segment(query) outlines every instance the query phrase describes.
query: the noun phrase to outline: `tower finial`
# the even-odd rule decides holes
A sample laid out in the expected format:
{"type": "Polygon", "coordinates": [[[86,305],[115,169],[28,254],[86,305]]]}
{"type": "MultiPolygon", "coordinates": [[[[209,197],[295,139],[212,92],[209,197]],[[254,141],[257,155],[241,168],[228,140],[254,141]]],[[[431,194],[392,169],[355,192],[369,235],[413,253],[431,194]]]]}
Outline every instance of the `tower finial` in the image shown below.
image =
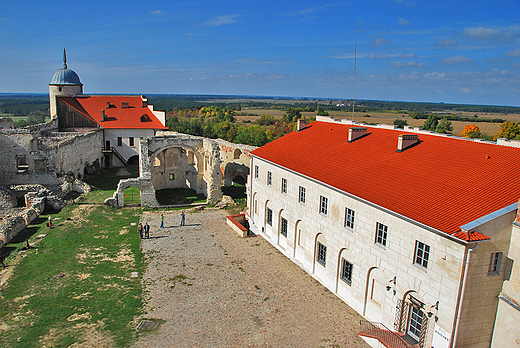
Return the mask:
{"type": "Polygon", "coordinates": [[[63,69],[67,69],[67,65],[66,52],[65,48],[64,49],[63,61],[64,61],[63,69]]]}

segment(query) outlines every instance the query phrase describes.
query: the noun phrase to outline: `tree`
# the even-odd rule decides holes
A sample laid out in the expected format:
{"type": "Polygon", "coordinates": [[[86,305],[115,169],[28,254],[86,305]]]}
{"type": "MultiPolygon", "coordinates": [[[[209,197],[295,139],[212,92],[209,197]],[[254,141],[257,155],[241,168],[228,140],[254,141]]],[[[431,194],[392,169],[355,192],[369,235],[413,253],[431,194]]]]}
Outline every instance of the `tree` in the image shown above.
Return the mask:
{"type": "Polygon", "coordinates": [[[283,116],[286,122],[296,122],[296,120],[301,118],[302,117],[301,110],[303,109],[299,108],[289,108],[285,114],[283,116]]]}
{"type": "Polygon", "coordinates": [[[443,118],[436,127],[435,132],[440,133],[451,134],[452,130],[453,132],[453,127],[451,121],[450,122],[447,118],[443,118]]]}
{"type": "Polygon", "coordinates": [[[254,122],[256,123],[263,126],[264,125],[271,125],[275,123],[275,118],[269,114],[265,114],[261,116],[254,122]]]}
{"type": "Polygon", "coordinates": [[[317,115],[322,116],[329,116],[329,113],[322,108],[320,107],[318,107],[317,115]]]}
{"type": "Polygon", "coordinates": [[[424,122],[423,129],[428,130],[435,131],[436,128],[438,124],[438,117],[434,115],[430,115],[426,121],[424,122]]]}
{"type": "Polygon", "coordinates": [[[520,126],[518,123],[514,122],[506,121],[500,125],[500,131],[495,136],[495,140],[499,138],[514,139],[520,140],[520,126]]]}
{"type": "Polygon", "coordinates": [[[393,125],[395,125],[399,127],[399,128],[403,128],[408,125],[407,121],[403,119],[396,119],[393,121],[393,125]]]}
{"type": "Polygon", "coordinates": [[[467,138],[471,138],[471,139],[475,138],[479,138],[481,135],[481,133],[479,127],[475,125],[466,125],[461,133],[461,136],[467,138]]]}

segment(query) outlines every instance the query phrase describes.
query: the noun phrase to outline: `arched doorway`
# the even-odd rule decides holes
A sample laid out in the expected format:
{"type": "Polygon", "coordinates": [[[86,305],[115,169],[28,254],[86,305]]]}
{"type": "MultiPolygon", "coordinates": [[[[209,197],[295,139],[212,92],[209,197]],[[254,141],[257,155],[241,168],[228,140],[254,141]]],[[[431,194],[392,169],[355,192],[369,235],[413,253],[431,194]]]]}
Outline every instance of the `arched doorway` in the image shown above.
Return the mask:
{"type": "Polygon", "coordinates": [[[141,204],[141,192],[139,188],[135,186],[128,186],[123,192],[124,206],[140,206],[141,204]]]}

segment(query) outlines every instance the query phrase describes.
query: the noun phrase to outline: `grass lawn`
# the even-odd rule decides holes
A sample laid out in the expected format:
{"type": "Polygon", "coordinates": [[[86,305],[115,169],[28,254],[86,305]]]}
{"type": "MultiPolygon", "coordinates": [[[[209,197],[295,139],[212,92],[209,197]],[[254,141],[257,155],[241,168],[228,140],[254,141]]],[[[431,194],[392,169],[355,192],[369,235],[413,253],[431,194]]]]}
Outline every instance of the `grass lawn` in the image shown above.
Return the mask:
{"type": "Polygon", "coordinates": [[[194,190],[186,188],[176,188],[174,189],[164,189],[156,191],[156,198],[158,202],[162,205],[186,204],[197,203],[206,203],[206,197],[201,194],[197,194],[194,190]]]}
{"type": "Polygon", "coordinates": [[[6,261],[10,275],[7,282],[0,288],[0,347],[67,347],[71,345],[89,347],[125,347],[130,345],[137,336],[132,319],[141,313],[142,299],[140,278],[131,278],[131,272],[142,274],[144,267],[139,245],[140,241],[136,231],[142,208],[115,209],[101,204],[106,191],[93,191],[77,204],[67,206],[61,212],[51,215],[56,226],[52,229],[45,225],[47,214],[43,214],[26,230],[26,234],[6,246],[5,250],[11,252],[6,261]],[[23,251],[26,237],[35,246],[23,251]],[[42,238],[37,237],[41,234],[47,234],[42,238]]]}

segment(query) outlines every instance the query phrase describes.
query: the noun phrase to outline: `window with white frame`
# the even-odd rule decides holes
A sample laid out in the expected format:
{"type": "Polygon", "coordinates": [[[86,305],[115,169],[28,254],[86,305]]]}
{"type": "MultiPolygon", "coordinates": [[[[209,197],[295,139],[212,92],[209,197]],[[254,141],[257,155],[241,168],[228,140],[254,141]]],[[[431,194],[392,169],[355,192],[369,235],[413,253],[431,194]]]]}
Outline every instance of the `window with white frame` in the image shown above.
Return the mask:
{"type": "Polygon", "coordinates": [[[422,242],[418,241],[416,241],[414,261],[414,264],[418,265],[422,267],[427,268],[429,258],[430,250],[430,246],[422,242]]]}
{"type": "Polygon", "coordinates": [[[272,215],[273,217],[272,210],[269,208],[267,208],[267,210],[266,215],[267,213],[266,220],[267,224],[271,225],[272,227],[272,215]]]}
{"type": "Polygon", "coordinates": [[[285,237],[287,237],[288,225],[288,221],[284,218],[282,216],[281,221],[281,234],[285,237]]]}
{"type": "Polygon", "coordinates": [[[324,197],[325,196],[320,196],[320,213],[326,215],[327,215],[328,209],[328,198],[324,197]]]}
{"type": "Polygon", "coordinates": [[[304,204],[306,200],[306,188],[301,186],[299,188],[299,202],[304,204]]]}
{"type": "Polygon", "coordinates": [[[129,137],[129,146],[133,147],[134,145],[135,147],[135,142],[134,137],[129,137]]]}
{"type": "Polygon", "coordinates": [[[348,228],[353,229],[354,225],[354,221],[355,213],[354,211],[348,208],[346,208],[345,213],[345,224],[344,226],[348,228]]]}
{"type": "Polygon", "coordinates": [[[352,274],[353,264],[346,260],[347,259],[342,258],[341,263],[341,268],[340,279],[341,279],[349,285],[351,285],[352,279],[352,274]]]}
{"type": "Polygon", "coordinates": [[[388,228],[387,226],[383,224],[378,222],[376,226],[376,234],[375,243],[380,245],[382,246],[386,246],[387,242],[387,234],[388,228]]]}
{"type": "Polygon", "coordinates": [[[255,179],[258,179],[259,177],[259,166],[257,165],[255,165],[255,170],[254,175],[255,179]]]}
{"type": "Polygon", "coordinates": [[[318,243],[317,258],[317,262],[324,266],[326,265],[326,251],[327,247],[321,243],[319,241],[318,243]]]}
{"type": "Polygon", "coordinates": [[[272,186],[272,173],[269,171],[268,170],[267,177],[267,184],[268,186],[272,186]]]}
{"type": "Polygon", "coordinates": [[[121,137],[117,137],[117,146],[122,146],[123,144],[123,138],[121,137]]]}
{"type": "Polygon", "coordinates": [[[283,178],[282,177],[282,182],[281,191],[283,194],[287,194],[287,179],[283,178]]]}
{"type": "Polygon", "coordinates": [[[494,252],[496,253],[491,253],[490,263],[488,271],[488,275],[491,276],[500,275],[500,271],[502,258],[502,252],[494,252]]]}

